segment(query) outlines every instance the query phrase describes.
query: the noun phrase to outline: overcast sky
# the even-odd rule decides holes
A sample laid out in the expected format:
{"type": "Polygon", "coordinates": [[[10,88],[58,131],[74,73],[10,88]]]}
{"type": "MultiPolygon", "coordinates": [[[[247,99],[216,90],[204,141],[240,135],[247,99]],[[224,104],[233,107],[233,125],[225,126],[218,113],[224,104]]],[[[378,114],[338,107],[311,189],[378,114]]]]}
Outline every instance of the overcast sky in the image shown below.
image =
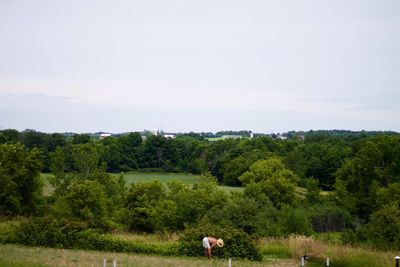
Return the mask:
{"type": "Polygon", "coordinates": [[[84,1],[38,1],[0,0],[0,129],[33,129],[46,132],[94,132],[98,131],[119,132],[157,129],[169,132],[236,130],[248,130],[265,133],[315,129],[382,130],[400,131],[400,0],[277,0],[273,1],[263,0],[200,0],[84,1]]]}

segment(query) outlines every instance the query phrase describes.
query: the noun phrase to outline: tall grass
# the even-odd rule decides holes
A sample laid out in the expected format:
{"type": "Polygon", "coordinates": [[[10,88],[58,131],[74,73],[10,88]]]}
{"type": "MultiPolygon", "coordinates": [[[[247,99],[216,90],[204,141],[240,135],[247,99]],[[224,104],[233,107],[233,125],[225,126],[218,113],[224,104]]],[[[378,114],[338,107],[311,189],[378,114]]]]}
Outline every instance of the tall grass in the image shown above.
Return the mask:
{"type": "Polygon", "coordinates": [[[275,248],[282,254],[287,252],[291,257],[299,262],[301,257],[305,254],[307,254],[309,261],[308,266],[325,266],[326,258],[329,257],[330,261],[330,266],[339,267],[381,267],[394,266],[394,258],[398,252],[390,251],[381,251],[360,247],[354,247],[332,243],[324,243],[311,237],[299,236],[292,235],[288,238],[274,239],[265,239],[261,241],[261,245],[268,248],[268,246],[275,248]]]}
{"type": "Polygon", "coordinates": [[[180,236],[176,233],[166,234],[148,234],[144,233],[140,234],[135,233],[117,232],[113,232],[112,236],[121,240],[134,242],[145,243],[156,245],[170,245],[177,244],[180,236]]]}

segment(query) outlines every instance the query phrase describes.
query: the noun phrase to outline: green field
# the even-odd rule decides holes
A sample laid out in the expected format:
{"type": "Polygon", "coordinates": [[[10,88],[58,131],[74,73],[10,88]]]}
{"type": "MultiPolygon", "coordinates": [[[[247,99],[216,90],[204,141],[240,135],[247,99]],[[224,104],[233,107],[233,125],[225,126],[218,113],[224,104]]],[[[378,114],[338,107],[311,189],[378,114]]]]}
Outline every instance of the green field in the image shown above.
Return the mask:
{"type": "MultiPolygon", "coordinates": [[[[201,175],[196,175],[185,173],[174,173],[152,172],[139,172],[136,171],[132,172],[128,172],[123,174],[125,180],[128,186],[132,183],[151,181],[159,181],[164,184],[165,184],[174,180],[183,182],[189,184],[193,184],[197,183],[201,181],[200,176],[201,175]]],[[[121,175],[117,173],[115,174],[112,175],[121,175]]]]}
{"type": "MultiPolygon", "coordinates": [[[[164,184],[173,181],[180,181],[190,185],[201,182],[200,175],[196,175],[187,173],[175,173],[153,172],[145,172],[133,171],[124,173],[123,174],[127,186],[133,183],[143,182],[150,181],[159,181],[164,184]]],[[[43,191],[45,195],[51,195],[53,191],[52,187],[49,183],[49,178],[54,175],[47,173],[42,173],[41,176],[44,182],[44,186],[43,191]]],[[[239,192],[243,191],[243,188],[239,187],[220,186],[221,189],[227,192],[239,192]]],[[[112,175],[117,176],[122,175],[119,173],[112,173],[112,175]]]]}
{"type": "MultiPolygon", "coordinates": [[[[61,267],[90,266],[96,267],[103,266],[103,260],[107,258],[107,266],[112,266],[114,258],[118,267],[125,267],[129,266],[146,267],[157,266],[164,267],[168,266],[173,267],[185,267],[189,266],[198,267],[214,266],[219,267],[224,267],[228,266],[228,260],[224,259],[213,259],[211,262],[203,257],[199,258],[187,257],[168,257],[152,255],[129,254],[121,253],[108,253],[93,251],[73,250],[31,247],[12,245],[0,245],[0,266],[19,267],[33,267],[56,266],[61,267]]],[[[297,266],[293,260],[289,259],[265,262],[254,262],[243,260],[233,260],[232,265],[245,267],[256,266],[297,266]]]]}

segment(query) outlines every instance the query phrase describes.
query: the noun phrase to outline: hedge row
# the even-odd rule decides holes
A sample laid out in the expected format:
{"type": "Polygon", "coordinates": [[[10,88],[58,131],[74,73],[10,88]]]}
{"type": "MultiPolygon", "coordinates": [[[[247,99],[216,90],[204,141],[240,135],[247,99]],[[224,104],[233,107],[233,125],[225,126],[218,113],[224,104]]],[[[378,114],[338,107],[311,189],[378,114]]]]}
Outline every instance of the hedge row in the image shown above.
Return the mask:
{"type": "Polygon", "coordinates": [[[220,228],[208,223],[200,225],[186,231],[177,245],[156,245],[117,239],[108,234],[103,233],[95,229],[88,229],[84,223],[79,222],[63,221],[57,220],[51,217],[45,217],[41,218],[36,218],[28,222],[24,222],[18,227],[7,233],[0,236],[0,243],[14,243],[28,245],[72,249],[94,250],[112,252],[154,254],[168,256],[179,256],[183,255],[192,256],[204,256],[204,249],[201,242],[204,236],[214,236],[224,239],[225,243],[225,248],[215,248],[212,253],[218,257],[226,258],[230,257],[239,258],[246,258],[252,260],[261,260],[262,257],[256,246],[247,234],[240,229],[230,227],[220,228]]]}
{"type": "Polygon", "coordinates": [[[163,255],[177,255],[177,245],[156,245],[139,242],[135,242],[117,239],[107,234],[102,233],[94,229],[87,229],[85,224],[74,222],[61,222],[51,218],[36,218],[27,223],[21,223],[21,226],[16,228],[0,237],[0,243],[16,243],[31,246],[39,246],[59,248],[94,250],[111,252],[134,253],[154,254],[163,255]]]}

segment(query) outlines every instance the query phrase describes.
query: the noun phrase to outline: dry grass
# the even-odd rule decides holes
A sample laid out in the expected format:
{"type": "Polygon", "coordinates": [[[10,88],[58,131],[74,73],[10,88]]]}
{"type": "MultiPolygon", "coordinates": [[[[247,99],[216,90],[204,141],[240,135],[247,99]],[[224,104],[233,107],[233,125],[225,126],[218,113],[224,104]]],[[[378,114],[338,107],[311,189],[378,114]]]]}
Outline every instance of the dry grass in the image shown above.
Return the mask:
{"type": "Polygon", "coordinates": [[[140,234],[132,233],[120,232],[116,232],[112,234],[112,236],[122,240],[144,243],[150,243],[156,245],[169,245],[174,244],[178,242],[180,236],[179,235],[175,233],[169,234],[148,234],[144,233],[140,234]]]}
{"type": "MultiPolygon", "coordinates": [[[[215,259],[211,262],[204,258],[172,257],[164,257],[147,255],[112,253],[106,253],[94,251],[72,250],[30,247],[11,245],[0,245],[0,263],[4,266],[33,267],[31,266],[57,266],[61,267],[92,266],[102,266],[104,257],[108,259],[108,266],[112,266],[112,260],[116,258],[118,267],[127,266],[136,266],[141,267],[160,266],[188,267],[186,266],[201,267],[211,266],[221,267],[225,267],[229,264],[227,260],[215,259]]],[[[293,267],[298,265],[293,260],[287,259],[278,259],[261,262],[254,262],[242,260],[239,261],[233,260],[232,266],[241,266],[245,267],[256,266],[262,266],[277,267],[282,266],[293,267]]]]}
{"type": "Polygon", "coordinates": [[[309,257],[309,266],[324,266],[327,257],[330,259],[331,266],[350,267],[379,267],[394,266],[394,258],[398,252],[392,251],[385,252],[361,247],[354,247],[329,243],[324,243],[311,237],[295,235],[286,238],[270,238],[261,240],[260,244],[264,251],[263,252],[271,253],[271,251],[277,251],[281,253],[288,253],[288,256],[297,261],[306,253],[309,257]]]}

